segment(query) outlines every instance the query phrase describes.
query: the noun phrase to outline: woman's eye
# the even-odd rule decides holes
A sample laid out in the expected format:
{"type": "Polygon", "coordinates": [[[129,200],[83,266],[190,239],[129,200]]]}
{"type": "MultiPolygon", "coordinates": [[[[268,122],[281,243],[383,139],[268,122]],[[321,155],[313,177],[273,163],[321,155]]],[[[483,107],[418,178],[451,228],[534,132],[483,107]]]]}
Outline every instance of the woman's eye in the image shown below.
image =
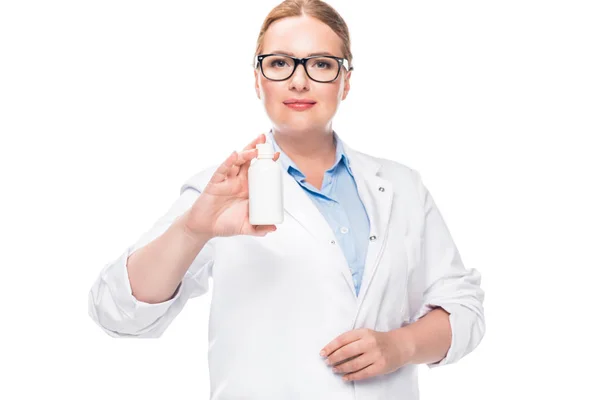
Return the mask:
{"type": "Polygon", "coordinates": [[[287,66],[287,63],[283,60],[276,60],[271,63],[271,67],[283,67],[287,66]]]}
{"type": "Polygon", "coordinates": [[[313,67],[317,68],[318,69],[329,69],[333,67],[329,61],[317,60],[313,63],[313,67]]]}

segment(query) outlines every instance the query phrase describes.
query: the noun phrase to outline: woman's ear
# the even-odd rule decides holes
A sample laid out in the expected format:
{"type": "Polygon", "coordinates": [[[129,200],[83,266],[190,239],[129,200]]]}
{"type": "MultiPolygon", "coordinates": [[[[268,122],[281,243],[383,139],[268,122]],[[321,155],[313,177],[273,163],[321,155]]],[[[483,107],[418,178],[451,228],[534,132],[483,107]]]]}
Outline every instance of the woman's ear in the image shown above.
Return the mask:
{"type": "Polygon", "coordinates": [[[261,99],[260,94],[259,80],[259,76],[257,70],[258,69],[254,69],[255,85],[255,89],[258,99],[261,99]]]}
{"type": "Polygon", "coordinates": [[[346,73],[344,77],[344,89],[342,97],[342,100],[344,100],[347,96],[350,89],[350,79],[352,72],[353,71],[350,71],[346,73]]]}

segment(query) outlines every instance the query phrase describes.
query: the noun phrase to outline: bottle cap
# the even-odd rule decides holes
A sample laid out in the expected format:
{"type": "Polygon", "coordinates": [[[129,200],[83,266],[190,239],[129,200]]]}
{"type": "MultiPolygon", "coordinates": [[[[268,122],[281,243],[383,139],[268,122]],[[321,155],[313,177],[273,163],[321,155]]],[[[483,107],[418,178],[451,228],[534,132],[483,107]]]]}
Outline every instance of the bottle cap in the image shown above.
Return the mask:
{"type": "Polygon", "coordinates": [[[255,145],[258,150],[258,157],[261,158],[270,158],[274,157],[274,153],[272,145],[269,143],[262,143],[255,145]]]}

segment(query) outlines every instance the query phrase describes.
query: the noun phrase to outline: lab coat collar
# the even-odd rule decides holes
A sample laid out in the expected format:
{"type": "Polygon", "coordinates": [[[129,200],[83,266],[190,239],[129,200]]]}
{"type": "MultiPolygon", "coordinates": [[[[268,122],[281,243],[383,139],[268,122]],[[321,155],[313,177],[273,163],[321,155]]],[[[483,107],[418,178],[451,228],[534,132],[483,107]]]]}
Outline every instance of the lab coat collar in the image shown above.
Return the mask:
{"type": "MultiPolygon", "coordinates": [[[[272,128],[266,135],[273,144],[274,152],[280,152],[279,161],[284,170],[293,175],[299,176],[302,181],[306,179],[305,175],[296,164],[280,147],[274,137],[272,128]]],[[[335,160],[332,166],[328,171],[334,171],[341,162],[349,173],[353,175],[351,168],[349,167],[349,163],[340,139],[335,131],[333,131],[334,140],[336,151],[335,160]]]]}
{"type": "MultiPolygon", "coordinates": [[[[367,212],[370,223],[369,244],[366,257],[363,279],[357,300],[360,307],[370,283],[376,271],[387,236],[394,191],[391,182],[378,175],[382,165],[374,158],[353,149],[338,135],[337,139],[341,141],[349,166],[352,170],[359,194],[367,212]]],[[[319,210],[293,177],[284,170],[282,172],[284,199],[284,209],[290,217],[294,219],[308,231],[314,238],[325,246],[329,246],[338,253],[340,262],[335,263],[346,280],[349,289],[355,296],[355,289],[351,273],[341,248],[336,243],[335,234],[319,210]]],[[[271,144],[275,150],[272,136],[268,135],[266,142],[271,144]]]]}

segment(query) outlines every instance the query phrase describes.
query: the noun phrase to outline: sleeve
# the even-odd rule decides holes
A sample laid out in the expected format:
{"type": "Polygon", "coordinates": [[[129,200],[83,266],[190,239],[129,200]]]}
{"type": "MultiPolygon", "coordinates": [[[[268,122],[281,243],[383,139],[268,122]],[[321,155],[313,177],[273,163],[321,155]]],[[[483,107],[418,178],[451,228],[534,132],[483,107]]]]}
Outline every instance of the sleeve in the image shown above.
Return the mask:
{"type": "Polygon", "coordinates": [[[151,228],[147,231],[132,245],[126,248],[119,257],[105,265],[89,291],[88,302],[88,311],[91,318],[109,335],[115,337],[160,337],[169,325],[183,308],[188,299],[204,294],[208,291],[214,256],[214,239],[209,240],[196,257],[187,271],[172,298],[162,303],[150,304],[138,300],[133,296],[126,267],[128,257],[136,250],[144,246],[166,231],[169,226],[194,203],[201,192],[189,187],[181,191],[180,197],[174,202],[168,212],[158,219],[151,228]]]}
{"type": "Polygon", "coordinates": [[[418,320],[434,308],[440,307],[449,313],[452,336],[450,348],[444,358],[438,362],[427,364],[431,368],[454,363],[474,350],[483,338],[485,331],[485,325],[483,305],[484,293],[480,286],[481,276],[477,270],[465,268],[458,250],[451,236],[448,228],[428,189],[424,186],[420,174],[415,171],[417,178],[417,185],[424,212],[424,218],[421,242],[423,285],[422,301],[411,318],[411,322],[418,320]]]}

